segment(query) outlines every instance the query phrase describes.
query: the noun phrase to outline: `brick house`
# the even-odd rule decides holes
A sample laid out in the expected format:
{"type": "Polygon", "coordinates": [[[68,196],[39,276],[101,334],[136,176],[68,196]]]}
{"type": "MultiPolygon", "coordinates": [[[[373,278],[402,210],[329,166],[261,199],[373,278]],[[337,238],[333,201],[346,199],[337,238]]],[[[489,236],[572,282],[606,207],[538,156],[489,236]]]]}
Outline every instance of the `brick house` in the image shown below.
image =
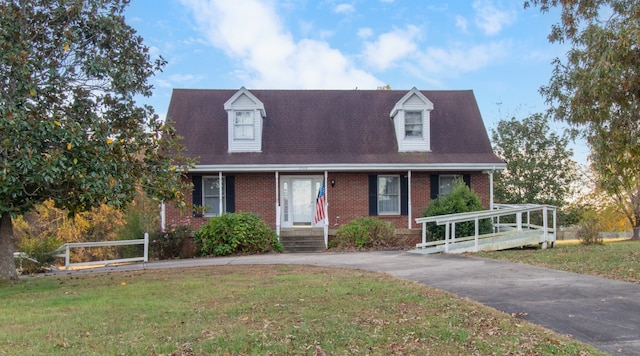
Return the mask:
{"type": "Polygon", "coordinates": [[[188,202],[200,208],[185,214],[167,204],[163,212],[163,224],[188,218],[195,229],[211,216],[227,212],[254,212],[280,234],[286,231],[324,231],[325,242],[336,227],[362,216],[376,217],[392,223],[398,229],[417,229],[415,222],[432,199],[449,192],[454,178],[462,178],[480,197],[487,208],[492,202],[490,183],[493,171],[504,169],[505,163],[493,153],[485,127],[472,91],[366,90],[248,90],[244,87],[238,90],[208,90],[174,89],[167,116],[174,121],[177,132],[183,137],[188,156],[199,157],[199,163],[188,173],[194,189],[188,202]],[[326,219],[314,223],[317,195],[324,183],[326,219]]]}

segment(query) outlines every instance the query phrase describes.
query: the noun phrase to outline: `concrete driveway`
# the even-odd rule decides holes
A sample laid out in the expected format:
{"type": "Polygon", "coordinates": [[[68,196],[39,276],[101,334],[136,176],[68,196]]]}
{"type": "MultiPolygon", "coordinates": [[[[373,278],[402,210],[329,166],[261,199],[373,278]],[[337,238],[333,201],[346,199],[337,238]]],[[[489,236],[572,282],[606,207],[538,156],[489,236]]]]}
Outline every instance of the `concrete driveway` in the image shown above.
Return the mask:
{"type": "Polygon", "coordinates": [[[398,251],[378,251],[376,252],[285,254],[162,261],[156,261],[146,264],[99,268],[92,270],[96,272],[189,267],[195,266],[257,264],[300,264],[352,268],[386,273],[401,278],[418,282],[468,298],[508,313],[527,313],[524,319],[587,343],[607,352],[620,355],[640,355],[640,285],[526,265],[458,255],[421,255],[398,251]]]}

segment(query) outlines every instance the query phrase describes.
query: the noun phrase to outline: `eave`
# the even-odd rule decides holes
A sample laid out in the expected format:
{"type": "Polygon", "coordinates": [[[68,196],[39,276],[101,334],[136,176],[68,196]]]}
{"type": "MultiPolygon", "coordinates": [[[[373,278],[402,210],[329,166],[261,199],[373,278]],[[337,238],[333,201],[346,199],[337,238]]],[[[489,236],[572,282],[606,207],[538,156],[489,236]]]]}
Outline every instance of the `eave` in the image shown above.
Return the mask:
{"type": "Polygon", "coordinates": [[[188,171],[192,173],[219,172],[310,172],[326,171],[337,172],[362,172],[401,171],[492,171],[503,170],[507,167],[505,163],[454,163],[432,164],[405,164],[395,163],[393,164],[320,164],[298,165],[278,164],[256,165],[197,165],[188,171]]]}

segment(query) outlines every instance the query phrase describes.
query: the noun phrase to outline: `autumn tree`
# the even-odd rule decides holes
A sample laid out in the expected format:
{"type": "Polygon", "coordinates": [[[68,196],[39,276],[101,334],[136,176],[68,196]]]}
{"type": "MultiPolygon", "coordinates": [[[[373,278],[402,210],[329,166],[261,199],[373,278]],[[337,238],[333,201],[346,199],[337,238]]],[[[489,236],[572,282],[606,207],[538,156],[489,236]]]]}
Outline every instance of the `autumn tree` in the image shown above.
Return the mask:
{"type": "Polygon", "coordinates": [[[599,187],[611,195],[623,210],[633,228],[633,239],[640,239],[640,171],[637,166],[640,155],[640,42],[640,3],[636,0],[533,0],[525,2],[525,6],[538,6],[542,12],[548,12],[551,7],[561,8],[561,18],[559,23],[554,25],[548,38],[553,43],[568,43],[572,46],[564,59],[556,58],[553,63],[554,69],[549,84],[540,89],[551,107],[552,114],[558,119],[568,123],[585,138],[591,150],[591,161],[597,174],[599,187]]]}
{"type": "Polygon", "coordinates": [[[12,217],[32,210],[36,204],[51,199],[57,207],[67,209],[71,214],[87,210],[106,202],[115,207],[122,207],[133,198],[140,184],[159,198],[174,199],[181,183],[179,175],[172,167],[170,155],[180,149],[171,125],[164,125],[150,106],[139,106],[134,98],[152,95],[148,79],[165,64],[163,59],[152,60],[141,38],[125,21],[123,12],[128,0],[7,0],[0,2],[0,273],[0,279],[17,279],[13,258],[12,217]]]}
{"type": "Polygon", "coordinates": [[[571,183],[575,177],[576,169],[576,164],[572,159],[572,150],[568,148],[569,139],[567,134],[557,134],[550,127],[547,119],[541,114],[534,114],[521,120],[514,118],[499,121],[496,129],[492,130],[492,139],[494,151],[497,155],[506,161],[506,170],[496,173],[494,184],[496,202],[518,204],[533,203],[554,205],[562,208],[572,193],[571,188],[571,183]]]}

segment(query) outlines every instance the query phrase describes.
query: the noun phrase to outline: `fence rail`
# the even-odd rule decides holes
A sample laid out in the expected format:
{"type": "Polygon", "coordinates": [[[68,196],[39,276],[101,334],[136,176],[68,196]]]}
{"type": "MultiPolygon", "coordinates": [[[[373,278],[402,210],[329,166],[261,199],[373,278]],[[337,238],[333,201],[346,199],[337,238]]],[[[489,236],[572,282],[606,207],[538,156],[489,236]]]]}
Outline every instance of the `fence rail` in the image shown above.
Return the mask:
{"type": "Polygon", "coordinates": [[[149,236],[146,232],[143,239],[109,241],[93,242],[86,242],[66,243],[54,251],[54,253],[65,252],[53,256],[57,257],[65,257],[65,270],[67,270],[73,266],[104,265],[115,263],[140,262],[147,263],[148,259],[149,236]],[[101,247],[120,246],[125,246],[127,245],[144,245],[143,251],[143,256],[137,257],[117,259],[85,262],[73,263],[70,262],[70,250],[74,248],[101,247]]]}

